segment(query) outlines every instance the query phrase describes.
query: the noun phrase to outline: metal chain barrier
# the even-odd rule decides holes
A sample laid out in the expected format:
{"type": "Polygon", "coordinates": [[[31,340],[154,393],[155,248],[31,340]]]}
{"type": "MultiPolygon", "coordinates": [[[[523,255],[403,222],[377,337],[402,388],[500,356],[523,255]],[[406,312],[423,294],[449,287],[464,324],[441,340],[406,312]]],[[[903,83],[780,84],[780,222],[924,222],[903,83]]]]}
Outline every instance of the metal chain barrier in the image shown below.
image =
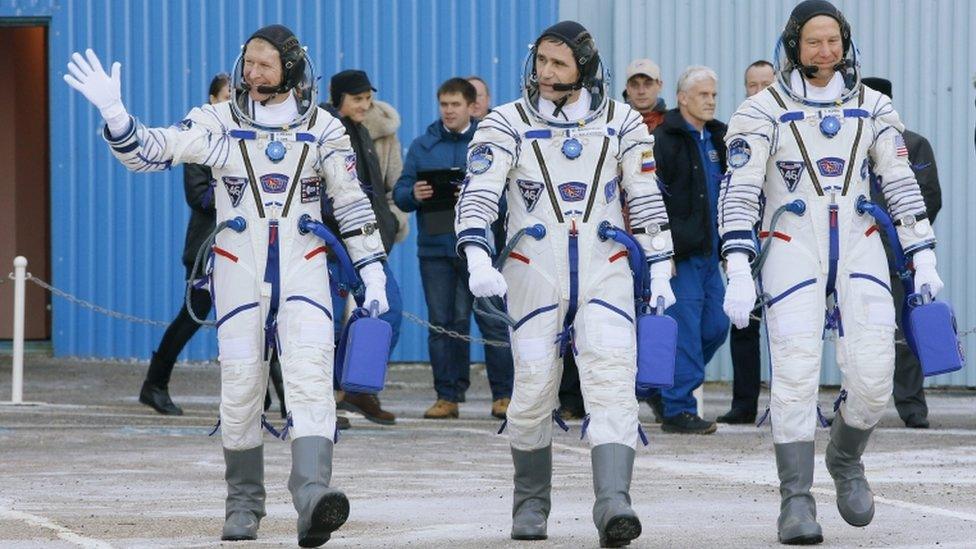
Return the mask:
{"type": "Polygon", "coordinates": [[[462,340],[470,343],[474,343],[506,348],[510,346],[508,342],[493,340],[488,340],[467,335],[436,325],[432,324],[426,320],[415,315],[407,311],[402,311],[403,317],[414,323],[425,327],[438,333],[444,334],[450,337],[462,340]]]}
{"type": "MultiPolygon", "coordinates": [[[[162,321],[146,319],[108,309],[88,301],[78,298],[51,285],[38,278],[34,277],[31,273],[26,273],[26,280],[50,292],[55,295],[75,304],[106,316],[140,324],[165,327],[169,326],[170,321],[162,321]]],[[[8,278],[13,279],[15,274],[9,273],[8,278]]]]}
{"type": "MultiPolygon", "coordinates": [[[[55,295],[75,304],[106,316],[135,323],[147,325],[165,327],[169,326],[170,321],[161,321],[142,318],[108,309],[88,301],[76,297],[47,283],[46,282],[27,273],[25,279],[55,295]]],[[[502,341],[484,339],[460,333],[432,323],[408,311],[404,310],[402,314],[408,320],[418,325],[453,338],[472,343],[504,348],[510,347],[509,343],[502,341]]],[[[962,338],[976,334],[976,327],[958,332],[958,337],[962,338]]],[[[9,273],[7,278],[14,279],[14,273],[9,273]]],[[[899,339],[895,342],[905,344],[904,340],[899,339]]],[[[760,320],[758,316],[752,315],[753,319],[760,320]]],[[[0,283],[6,282],[0,278],[0,283]]]]}
{"type": "MultiPolygon", "coordinates": [[[[147,325],[165,327],[169,326],[170,321],[161,321],[142,318],[108,309],[93,303],[76,297],[51,285],[27,272],[25,279],[59,297],[79,306],[110,317],[130,322],[147,325]]],[[[503,341],[489,340],[466,335],[431,323],[407,311],[403,311],[403,316],[410,321],[436,332],[444,334],[450,337],[472,343],[501,347],[509,347],[509,343],[503,341]]],[[[15,275],[10,272],[7,277],[12,280],[15,275]]]]}

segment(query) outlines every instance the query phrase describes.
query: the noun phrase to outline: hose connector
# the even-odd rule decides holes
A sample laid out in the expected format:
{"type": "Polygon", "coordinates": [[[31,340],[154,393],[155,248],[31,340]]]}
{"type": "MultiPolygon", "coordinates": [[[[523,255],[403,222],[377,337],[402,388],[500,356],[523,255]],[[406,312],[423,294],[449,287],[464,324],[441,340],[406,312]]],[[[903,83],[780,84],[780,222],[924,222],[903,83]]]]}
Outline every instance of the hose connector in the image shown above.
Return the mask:
{"type": "Polygon", "coordinates": [[[546,229],[544,225],[540,224],[535,224],[524,229],[524,234],[528,235],[538,241],[545,237],[546,233],[546,229]]]}
{"type": "Polygon", "coordinates": [[[299,217],[298,223],[298,228],[299,234],[304,235],[311,231],[311,223],[313,222],[312,217],[308,214],[304,214],[299,217]]]}
{"type": "Polygon", "coordinates": [[[803,216],[806,210],[806,206],[805,202],[801,199],[796,199],[786,205],[786,210],[798,216],[803,216]]]}
{"type": "Polygon", "coordinates": [[[241,215],[226,221],[226,226],[237,233],[243,232],[246,228],[247,224],[245,219],[241,215]]]}
{"type": "Polygon", "coordinates": [[[600,224],[598,228],[598,236],[601,241],[605,241],[609,239],[613,239],[616,235],[617,230],[609,221],[604,220],[600,224]]]}

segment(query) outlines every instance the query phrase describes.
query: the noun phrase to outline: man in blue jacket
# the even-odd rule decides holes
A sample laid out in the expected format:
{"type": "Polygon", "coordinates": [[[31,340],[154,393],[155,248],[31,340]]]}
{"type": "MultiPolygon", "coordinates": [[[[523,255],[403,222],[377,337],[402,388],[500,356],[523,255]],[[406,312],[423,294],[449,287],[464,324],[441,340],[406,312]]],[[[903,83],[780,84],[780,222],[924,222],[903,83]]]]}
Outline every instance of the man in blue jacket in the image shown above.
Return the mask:
{"type": "MultiPolygon", "coordinates": [[[[468,273],[465,263],[455,252],[456,237],[453,231],[453,215],[448,214],[445,232],[440,232],[424,217],[445,213],[421,209],[422,204],[434,197],[435,190],[429,182],[417,179],[420,172],[458,168],[462,179],[465,169],[468,146],[478,124],[470,115],[477,93],[471,82],[461,78],[450,78],[438,88],[440,118],[429,126],[426,132],[412,142],[405,160],[403,172],[394,189],[394,202],[404,212],[417,211],[418,256],[429,321],[435,325],[466,335],[469,331],[473,297],[468,288],[468,273]]],[[[459,414],[458,403],[463,401],[468,384],[470,346],[465,342],[430,329],[428,343],[437,400],[424,414],[424,418],[437,419],[457,418],[459,414]]],[[[488,380],[492,391],[492,415],[504,419],[511,395],[513,378],[513,364],[510,350],[506,347],[486,345],[485,350],[488,380]]],[[[507,327],[498,321],[476,314],[478,325],[486,340],[509,342],[507,327]]]]}
{"type": "Polygon", "coordinates": [[[725,124],[714,119],[717,77],[711,69],[701,66],[690,66],[679,77],[677,88],[678,108],[667,112],[661,125],[654,131],[657,174],[662,185],[674,244],[676,274],[670,281],[678,302],[667,311],[678,323],[679,334],[673,387],[660,391],[663,401],[662,428],[665,432],[687,434],[710,434],[716,431],[715,423],[702,419],[697,413],[698,403],[692,392],[703,383],[705,367],[725,340],[729,331],[729,320],[721,308],[725,291],[718,259],[717,207],[720,181],[726,169],[725,124]]]}

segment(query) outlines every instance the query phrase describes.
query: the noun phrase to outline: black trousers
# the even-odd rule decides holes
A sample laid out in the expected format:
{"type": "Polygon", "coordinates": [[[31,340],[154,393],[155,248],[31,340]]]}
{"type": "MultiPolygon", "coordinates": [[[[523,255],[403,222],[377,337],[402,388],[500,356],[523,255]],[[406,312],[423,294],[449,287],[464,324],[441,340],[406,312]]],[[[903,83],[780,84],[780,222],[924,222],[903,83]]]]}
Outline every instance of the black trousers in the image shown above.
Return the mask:
{"type": "Polygon", "coordinates": [[[761,360],[760,349],[760,320],[752,319],[747,327],[741,330],[732,325],[730,336],[730,348],[733,367],[733,397],[731,406],[732,410],[753,414],[757,412],[760,389],[761,360]]]}
{"type": "Polygon", "coordinates": [[[902,305],[905,295],[900,281],[895,274],[891,274],[890,281],[895,307],[897,328],[896,332],[894,385],[893,390],[893,399],[899,415],[903,421],[913,414],[919,414],[923,417],[927,417],[927,405],[925,400],[923,384],[924,380],[920,362],[906,343],[899,342],[904,340],[904,333],[902,329],[902,305]]]}
{"type": "Polygon", "coordinates": [[[579,374],[573,353],[571,351],[564,354],[563,363],[563,369],[559,391],[559,397],[560,407],[571,410],[582,416],[585,412],[585,408],[581,390],[579,374]]]}
{"type": "MultiPolygon", "coordinates": [[[[155,385],[167,388],[176,359],[188,342],[198,330],[200,326],[192,319],[184,302],[177,315],[167,328],[154,355],[149,367],[146,380],[155,385]]],[[[204,319],[209,314],[212,304],[209,292],[202,289],[192,289],[190,300],[192,309],[197,318],[204,319]]]]}

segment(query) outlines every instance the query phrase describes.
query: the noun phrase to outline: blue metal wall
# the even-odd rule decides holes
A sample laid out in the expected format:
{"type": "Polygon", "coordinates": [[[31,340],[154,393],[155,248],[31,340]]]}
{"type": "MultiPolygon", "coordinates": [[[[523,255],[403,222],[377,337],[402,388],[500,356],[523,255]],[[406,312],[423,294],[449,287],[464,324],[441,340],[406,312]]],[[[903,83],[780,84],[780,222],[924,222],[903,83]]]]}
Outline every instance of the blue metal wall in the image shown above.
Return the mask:
{"type": "MultiPolygon", "coordinates": [[[[366,69],[379,92],[378,97],[396,106],[404,119],[399,135],[405,149],[437,116],[435,91],[440,82],[452,76],[481,75],[492,88],[496,102],[512,101],[518,93],[518,74],[527,43],[556,19],[557,0],[470,0],[248,1],[138,0],[92,1],[3,1],[0,16],[7,24],[39,18],[50,26],[49,41],[52,167],[53,281],[57,287],[111,309],[158,320],[170,320],[181,302],[183,269],[179,262],[188,212],[183,199],[181,170],[153,175],[129,175],[112,157],[98,134],[100,117],[84,98],[61,82],[70,53],[92,47],[104,61],[122,62],[123,99],[131,112],[150,125],[167,125],[179,120],[192,106],[205,102],[210,77],[219,71],[229,71],[244,40],[258,27],[279,21],[293,29],[307,47],[320,75],[324,75],[323,99],[329,75],[346,68],[366,69]]],[[[162,334],[162,329],[130,324],[86,311],[57,298],[53,300],[53,335],[55,355],[147,358],[162,334]]],[[[426,317],[415,255],[414,236],[395,250],[391,261],[404,289],[405,308],[426,317]]],[[[427,360],[426,331],[406,323],[394,360],[427,360]]],[[[206,359],[217,355],[213,332],[202,332],[192,342],[183,358],[206,359]]]]}
{"type": "MultiPolygon", "coordinates": [[[[941,274],[947,286],[943,297],[953,303],[961,330],[976,327],[976,260],[972,237],[976,232],[976,189],[971,185],[976,168],[973,150],[974,106],[973,69],[976,65],[976,40],[972,40],[972,29],[976,29],[976,2],[965,0],[833,0],[852,24],[854,40],[860,48],[864,76],[884,76],[893,82],[894,103],[907,127],[929,138],[935,152],[943,195],[943,208],[934,227],[940,242],[937,251],[941,274]]],[[[614,73],[614,94],[622,92],[626,65],[634,58],[650,57],[660,65],[665,86],[662,95],[671,107],[675,106],[675,83],[686,65],[702,64],[715,68],[720,80],[717,118],[726,121],[744,98],[743,71],[754,59],[771,58],[773,47],[796,0],[560,0],[560,18],[577,19],[593,31],[601,51],[614,73]]],[[[976,365],[970,364],[960,372],[931,379],[929,384],[976,386],[976,365]]],[[[706,373],[709,379],[731,380],[731,365],[727,348],[719,351],[706,373]]],[[[833,348],[828,345],[822,382],[836,385],[841,379],[832,357],[833,348]]],[[[967,356],[976,358],[976,333],[964,339],[967,356]]]]}

